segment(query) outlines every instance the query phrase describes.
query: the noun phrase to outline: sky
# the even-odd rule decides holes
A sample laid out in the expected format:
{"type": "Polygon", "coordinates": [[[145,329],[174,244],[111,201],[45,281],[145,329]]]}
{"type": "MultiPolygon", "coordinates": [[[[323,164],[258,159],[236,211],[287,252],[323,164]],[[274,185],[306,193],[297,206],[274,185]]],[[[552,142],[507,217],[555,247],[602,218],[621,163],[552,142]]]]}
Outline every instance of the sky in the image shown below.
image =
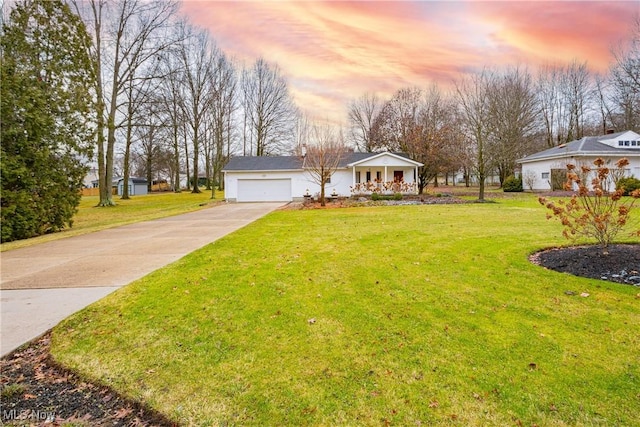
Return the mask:
{"type": "Polygon", "coordinates": [[[349,102],[370,91],[387,100],[396,90],[411,86],[426,88],[434,83],[446,90],[451,88],[454,80],[484,67],[527,66],[531,71],[548,64],[566,64],[573,60],[585,61],[594,72],[605,72],[612,61],[611,47],[628,38],[633,16],[640,13],[640,0],[626,1],[293,1],[241,1],[185,0],[181,12],[194,24],[207,28],[221,50],[241,64],[250,65],[259,57],[277,65],[287,80],[296,104],[312,118],[346,123],[349,102]]]}

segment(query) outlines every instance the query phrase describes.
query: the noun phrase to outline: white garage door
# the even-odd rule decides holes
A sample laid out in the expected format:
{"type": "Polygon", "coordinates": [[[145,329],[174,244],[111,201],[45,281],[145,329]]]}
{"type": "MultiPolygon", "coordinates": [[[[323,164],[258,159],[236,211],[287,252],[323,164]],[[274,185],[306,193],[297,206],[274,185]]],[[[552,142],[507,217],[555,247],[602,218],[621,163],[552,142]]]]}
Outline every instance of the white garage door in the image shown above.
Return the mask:
{"type": "Polygon", "coordinates": [[[291,179],[263,179],[259,180],[249,179],[238,179],[237,202],[256,202],[279,201],[291,201],[291,179]]]}

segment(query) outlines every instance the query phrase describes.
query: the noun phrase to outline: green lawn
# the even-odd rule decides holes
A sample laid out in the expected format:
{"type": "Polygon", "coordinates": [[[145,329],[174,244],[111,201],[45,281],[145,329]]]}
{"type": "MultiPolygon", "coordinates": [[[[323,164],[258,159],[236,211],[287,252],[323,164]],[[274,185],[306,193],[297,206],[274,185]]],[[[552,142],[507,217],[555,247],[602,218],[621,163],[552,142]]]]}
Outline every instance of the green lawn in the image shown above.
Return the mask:
{"type": "Polygon", "coordinates": [[[57,361],[149,405],[184,425],[401,425],[527,425],[640,425],[640,300],[637,288],[560,274],[529,264],[527,256],[540,248],[568,243],[560,237],[560,224],[545,219],[545,211],[532,196],[522,195],[489,204],[357,208],[276,212],[124,288],[66,320],[54,329],[52,352],[57,361]]]}
{"type": "MultiPolygon", "coordinates": [[[[72,227],[62,231],[33,238],[0,244],[0,252],[72,236],[84,234],[104,229],[127,224],[170,216],[202,209],[212,202],[210,191],[205,191],[199,194],[194,194],[190,192],[174,193],[154,193],[146,195],[133,196],[128,200],[121,200],[118,195],[113,197],[118,206],[110,207],[96,207],[99,201],[99,196],[84,196],[81,200],[77,213],[74,218],[72,227]]],[[[225,197],[223,192],[217,191],[215,200],[221,200],[225,197]]]]}

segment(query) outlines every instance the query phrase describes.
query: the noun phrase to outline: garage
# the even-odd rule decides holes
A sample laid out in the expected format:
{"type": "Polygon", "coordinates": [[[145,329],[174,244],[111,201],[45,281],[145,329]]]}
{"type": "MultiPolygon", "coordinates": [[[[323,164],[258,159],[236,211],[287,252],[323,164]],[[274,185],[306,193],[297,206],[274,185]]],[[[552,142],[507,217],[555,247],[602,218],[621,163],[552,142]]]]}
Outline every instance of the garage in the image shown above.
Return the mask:
{"type": "Polygon", "coordinates": [[[237,184],[237,202],[259,202],[292,201],[291,186],[291,178],[285,179],[238,179],[237,184]]]}

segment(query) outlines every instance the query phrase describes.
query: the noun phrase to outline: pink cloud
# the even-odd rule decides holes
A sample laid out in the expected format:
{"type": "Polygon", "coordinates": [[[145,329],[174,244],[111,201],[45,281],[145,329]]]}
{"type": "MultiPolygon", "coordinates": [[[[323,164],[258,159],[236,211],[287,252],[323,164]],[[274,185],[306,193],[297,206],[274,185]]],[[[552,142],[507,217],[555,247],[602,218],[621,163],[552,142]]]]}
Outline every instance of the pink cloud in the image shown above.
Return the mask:
{"type": "Polygon", "coordinates": [[[588,61],[589,66],[598,71],[605,71],[611,59],[609,49],[611,45],[625,36],[631,16],[638,11],[640,3],[636,2],[386,2],[293,1],[261,2],[185,1],[182,11],[194,24],[208,28],[220,47],[229,55],[249,64],[259,56],[278,64],[289,80],[292,91],[301,107],[321,117],[333,116],[336,121],[344,120],[347,102],[369,90],[386,97],[402,87],[413,85],[426,87],[434,81],[446,87],[462,73],[487,66],[528,65],[532,68],[550,62],[588,61]]]}

